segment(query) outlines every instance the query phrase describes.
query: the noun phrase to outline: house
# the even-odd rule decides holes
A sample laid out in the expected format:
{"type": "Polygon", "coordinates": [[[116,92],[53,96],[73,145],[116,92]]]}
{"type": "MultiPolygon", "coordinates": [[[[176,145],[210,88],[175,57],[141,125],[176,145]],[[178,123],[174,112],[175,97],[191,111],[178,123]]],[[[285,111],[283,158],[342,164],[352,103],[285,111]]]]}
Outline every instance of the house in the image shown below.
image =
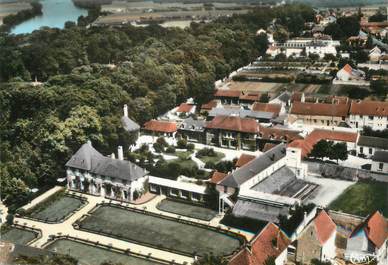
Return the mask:
{"type": "Polygon", "coordinates": [[[290,243],[290,240],[285,234],[278,226],[273,223],[268,223],[257,235],[252,238],[252,240],[230,259],[228,265],[265,265],[270,258],[274,258],[274,265],[282,265],[286,264],[287,260],[287,248],[290,243]]]}
{"type": "Polygon", "coordinates": [[[217,107],[222,104],[220,103],[216,100],[213,100],[209,101],[209,102],[202,105],[201,108],[200,112],[203,113],[209,112],[212,109],[217,107]]]}
{"type": "Polygon", "coordinates": [[[133,133],[138,135],[140,131],[140,125],[138,124],[128,117],[128,106],[125,104],[123,108],[123,115],[121,118],[121,122],[123,126],[124,129],[129,133],[133,133]]]}
{"type": "Polygon", "coordinates": [[[303,125],[329,126],[339,126],[345,122],[348,115],[348,112],[350,107],[350,103],[343,103],[335,101],[332,103],[319,103],[303,102],[293,101],[289,114],[294,115],[297,121],[303,125]]]}
{"type": "Polygon", "coordinates": [[[174,137],[176,132],[177,132],[177,125],[175,122],[156,120],[150,120],[144,124],[143,129],[146,132],[156,136],[170,136],[174,137]]]}
{"type": "Polygon", "coordinates": [[[217,89],[214,95],[215,99],[216,99],[220,100],[222,104],[239,104],[239,100],[241,93],[242,92],[238,90],[224,89],[217,89]]]}
{"type": "Polygon", "coordinates": [[[207,145],[211,145],[218,146],[226,148],[234,149],[253,150],[253,151],[257,150],[257,144],[256,139],[259,128],[256,120],[248,118],[242,118],[235,116],[217,116],[212,120],[205,124],[205,141],[207,145]]]}
{"type": "Polygon", "coordinates": [[[302,140],[295,140],[291,142],[288,146],[289,147],[297,148],[301,149],[302,158],[306,158],[312,150],[315,144],[321,140],[325,140],[332,141],[336,143],[341,142],[346,143],[348,151],[351,150],[355,150],[357,146],[357,142],[359,135],[358,133],[348,132],[342,131],[326,130],[320,129],[316,129],[313,131],[302,140]]]}
{"type": "Polygon", "coordinates": [[[179,134],[188,141],[191,142],[203,143],[205,139],[205,120],[197,120],[190,117],[184,120],[183,120],[178,129],[179,134]]]}
{"type": "Polygon", "coordinates": [[[220,213],[225,212],[228,208],[232,208],[232,215],[236,217],[242,217],[271,222],[278,222],[279,215],[287,215],[290,207],[299,204],[310,196],[309,195],[318,186],[304,181],[304,177],[306,174],[307,167],[301,163],[301,157],[300,150],[292,148],[286,148],[286,144],[279,144],[253,159],[230,173],[221,181],[217,183],[216,188],[219,193],[219,209],[220,213]]]}
{"type": "Polygon", "coordinates": [[[124,160],[123,155],[123,150],[120,145],[118,149],[118,159],[104,156],[95,149],[89,140],[74,154],[66,164],[67,186],[70,190],[75,190],[92,194],[125,201],[132,201],[136,199],[135,194],[141,194],[144,190],[144,186],[148,177],[148,172],[144,169],[129,161],[124,160]]]}
{"type": "Polygon", "coordinates": [[[378,210],[365,219],[365,221],[355,228],[347,240],[346,250],[344,255],[346,260],[360,260],[364,259],[368,257],[377,261],[377,264],[382,261],[387,259],[388,237],[388,224],[386,220],[382,214],[378,210]]]}
{"type": "Polygon", "coordinates": [[[259,143],[260,151],[267,143],[272,144],[285,143],[289,143],[295,140],[299,139],[303,139],[304,138],[300,135],[301,131],[291,130],[286,128],[278,127],[270,127],[260,126],[259,129],[259,143]]]}
{"type": "Polygon", "coordinates": [[[253,112],[254,111],[263,112],[268,112],[273,113],[273,117],[271,118],[275,118],[278,117],[281,111],[284,113],[285,111],[285,109],[282,110],[282,105],[280,104],[267,103],[255,102],[252,107],[253,112]]]}
{"type": "Polygon", "coordinates": [[[377,62],[379,61],[381,56],[382,56],[382,51],[377,47],[379,46],[375,46],[374,48],[369,51],[369,61],[373,62],[377,62]]]}
{"type": "Polygon", "coordinates": [[[194,114],[196,109],[196,106],[193,104],[185,103],[181,103],[179,107],[177,108],[176,113],[179,116],[183,115],[188,116],[186,115],[194,114]]]}
{"type": "Polygon", "coordinates": [[[361,135],[358,140],[357,145],[357,156],[369,158],[373,156],[373,154],[377,151],[384,151],[388,150],[388,139],[384,138],[377,137],[365,136],[361,135]]]}
{"type": "Polygon", "coordinates": [[[388,102],[376,101],[360,100],[352,101],[349,112],[349,120],[348,124],[353,128],[357,128],[360,130],[362,130],[364,126],[368,126],[375,130],[382,130],[388,128],[388,102]]]}
{"type": "Polygon", "coordinates": [[[336,75],[336,79],[345,82],[355,80],[364,80],[365,78],[365,72],[362,71],[357,69],[352,68],[349,64],[346,64],[343,68],[338,71],[336,75]]]}
{"type": "Polygon", "coordinates": [[[388,173],[388,151],[375,151],[374,155],[372,157],[372,163],[371,170],[377,172],[381,172],[388,173]]]}
{"type": "Polygon", "coordinates": [[[317,259],[321,261],[329,261],[334,259],[336,255],[336,247],[335,243],[336,235],[336,225],[330,217],[325,210],[321,210],[317,215],[304,229],[299,236],[296,243],[297,244],[296,251],[296,262],[303,264],[311,264],[311,259],[317,259]]]}

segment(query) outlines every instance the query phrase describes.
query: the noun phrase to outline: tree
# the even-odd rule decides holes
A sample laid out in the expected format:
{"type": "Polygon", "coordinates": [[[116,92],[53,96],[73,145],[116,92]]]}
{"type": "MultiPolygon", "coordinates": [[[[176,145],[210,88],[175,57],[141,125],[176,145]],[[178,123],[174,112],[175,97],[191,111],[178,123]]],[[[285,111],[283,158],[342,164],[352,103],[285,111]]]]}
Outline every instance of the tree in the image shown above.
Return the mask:
{"type": "Polygon", "coordinates": [[[43,264],[48,265],[77,265],[78,261],[74,258],[67,255],[54,254],[50,255],[30,256],[21,255],[14,260],[15,265],[16,264],[27,265],[31,264],[32,265],[39,265],[43,264]]]}
{"type": "Polygon", "coordinates": [[[384,15],[379,9],[375,14],[369,17],[368,20],[370,22],[382,22],[386,20],[386,15],[384,15]]]}
{"type": "Polygon", "coordinates": [[[348,158],[347,144],[345,143],[337,143],[331,146],[331,154],[329,154],[329,158],[332,159],[337,160],[337,164],[338,162],[338,160],[347,160],[348,158]]]}
{"type": "Polygon", "coordinates": [[[385,81],[383,80],[372,80],[370,84],[371,90],[375,93],[380,96],[385,96],[388,92],[388,86],[387,86],[385,81]]]}
{"type": "Polygon", "coordinates": [[[273,37],[275,41],[283,43],[287,41],[289,37],[289,34],[287,30],[283,27],[278,27],[275,32],[274,31],[273,37]]]}
{"type": "Polygon", "coordinates": [[[328,156],[329,155],[331,146],[332,146],[331,143],[325,140],[320,140],[319,142],[315,144],[309,155],[310,156],[316,158],[323,159],[323,158],[328,156]]]}
{"type": "Polygon", "coordinates": [[[205,254],[205,255],[194,262],[193,265],[226,265],[228,264],[228,260],[225,258],[220,256],[216,256],[212,253],[208,254],[205,254]]]}
{"type": "MultiPolygon", "coordinates": [[[[269,256],[269,258],[268,256],[264,262],[264,265],[276,265],[275,259],[276,260],[275,256],[269,256]]],[[[276,245],[275,247],[277,247],[276,245]]]]}

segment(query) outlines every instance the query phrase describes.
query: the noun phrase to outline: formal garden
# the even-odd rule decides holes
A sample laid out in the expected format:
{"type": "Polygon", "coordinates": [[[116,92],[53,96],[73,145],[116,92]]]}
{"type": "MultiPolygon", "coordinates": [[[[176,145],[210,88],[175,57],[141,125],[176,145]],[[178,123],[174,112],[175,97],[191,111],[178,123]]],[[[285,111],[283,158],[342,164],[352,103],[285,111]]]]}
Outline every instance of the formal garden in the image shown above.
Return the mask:
{"type": "Polygon", "coordinates": [[[169,199],[164,199],[157,205],[157,209],[158,209],[162,211],[173,213],[179,215],[206,221],[209,221],[215,217],[218,213],[218,212],[212,209],[204,207],[205,206],[199,205],[195,205],[184,201],[180,201],[169,199]]]}
{"type": "Polygon", "coordinates": [[[216,228],[204,225],[139,210],[116,205],[102,204],[93,209],[88,216],[85,216],[76,222],[75,228],[116,238],[183,255],[203,255],[211,252],[215,255],[230,255],[240,247],[244,242],[244,238],[234,233],[216,228]]]}
{"type": "Polygon", "coordinates": [[[21,227],[11,226],[4,224],[3,224],[0,229],[0,235],[1,240],[12,242],[12,243],[17,244],[26,245],[35,239],[39,237],[39,232],[28,229],[24,229],[21,227]]]}
{"type": "Polygon", "coordinates": [[[86,198],[85,198],[65,192],[65,190],[60,190],[36,205],[29,209],[25,210],[22,208],[16,212],[24,217],[37,220],[44,222],[51,223],[57,223],[62,222],[68,218],[77,211],[84,206],[87,202],[86,198]]]}
{"type": "Polygon", "coordinates": [[[94,264],[101,264],[105,262],[111,262],[108,264],[125,264],[148,265],[166,264],[146,256],[142,256],[131,253],[127,250],[126,252],[117,250],[110,247],[103,246],[89,243],[69,238],[59,238],[48,244],[45,248],[46,250],[53,251],[65,255],[69,255],[78,260],[81,265],[94,264]]]}
{"type": "Polygon", "coordinates": [[[388,217],[388,183],[373,181],[360,181],[355,184],[349,187],[335,200],[329,205],[330,209],[356,215],[365,216],[369,215],[374,211],[378,210],[388,217]]]}

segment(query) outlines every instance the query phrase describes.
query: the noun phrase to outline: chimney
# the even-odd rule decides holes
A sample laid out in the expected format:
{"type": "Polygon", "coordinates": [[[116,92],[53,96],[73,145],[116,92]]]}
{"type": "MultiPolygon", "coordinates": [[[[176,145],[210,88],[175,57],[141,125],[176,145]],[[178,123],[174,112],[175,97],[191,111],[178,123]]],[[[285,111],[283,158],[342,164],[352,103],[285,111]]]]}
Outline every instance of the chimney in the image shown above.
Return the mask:
{"type": "Polygon", "coordinates": [[[120,160],[124,160],[123,153],[123,147],[122,146],[118,146],[118,159],[120,160]]]}
{"type": "Polygon", "coordinates": [[[301,102],[304,103],[305,101],[305,95],[306,94],[302,93],[301,98],[301,102]]]}
{"type": "Polygon", "coordinates": [[[124,116],[127,117],[128,117],[128,107],[126,103],[123,108],[124,116]]]}
{"type": "Polygon", "coordinates": [[[87,144],[90,146],[92,146],[92,142],[89,140],[88,139],[87,144]]]}
{"type": "Polygon", "coordinates": [[[116,159],[115,154],[116,153],[112,153],[111,156],[112,159],[116,159]]]}

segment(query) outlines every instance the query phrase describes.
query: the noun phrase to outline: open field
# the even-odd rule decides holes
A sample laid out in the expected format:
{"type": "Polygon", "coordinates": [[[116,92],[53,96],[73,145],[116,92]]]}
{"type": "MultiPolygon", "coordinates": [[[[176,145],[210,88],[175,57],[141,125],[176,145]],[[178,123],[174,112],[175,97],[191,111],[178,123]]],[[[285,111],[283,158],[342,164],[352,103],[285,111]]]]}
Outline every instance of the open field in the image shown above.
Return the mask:
{"type": "Polygon", "coordinates": [[[20,229],[21,228],[11,227],[5,230],[2,226],[1,231],[1,240],[3,240],[18,244],[26,245],[27,244],[37,237],[37,234],[31,231],[20,229]]]}
{"type": "Polygon", "coordinates": [[[81,207],[85,203],[80,199],[64,195],[62,196],[58,196],[52,199],[49,198],[48,200],[39,204],[30,210],[31,212],[27,214],[29,216],[33,218],[45,221],[52,222],[58,222],[65,219],[67,217],[74,211],[81,207]]]}
{"type": "Polygon", "coordinates": [[[212,230],[203,226],[199,226],[189,223],[185,223],[172,218],[162,217],[152,214],[139,212],[132,210],[106,205],[102,205],[96,209],[92,213],[79,223],[80,229],[84,229],[91,231],[109,235],[133,242],[166,250],[173,252],[189,255],[196,253],[200,255],[211,252],[215,255],[226,255],[230,254],[238,248],[241,243],[239,239],[225,233],[212,230]]]}
{"type": "Polygon", "coordinates": [[[31,8],[30,4],[27,2],[20,2],[4,3],[0,2],[0,24],[1,26],[4,17],[11,14],[14,14],[22,10],[31,8]]]}
{"type": "Polygon", "coordinates": [[[190,204],[189,203],[181,202],[169,199],[163,199],[157,207],[159,210],[174,213],[180,215],[198,219],[209,221],[215,217],[218,213],[216,211],[202,206],[190,204]]]}
{"type": "Polygon", "coordinates": [[[366,216],[376,210],[380,210],[388,218],[388,183],[378,182],[359,182],[349,187],[334,201],[329,205],[329,208],[335,210],[362,216],[366,216]]]}
{"type": "Polygon", "coordinates": [[[84,243],[68,239],[58,239],[44,248],[58,253],[66,255],[69,254],[73,257],[79,260],[81,264],[100,264],[109,261],[113,264],[129,264],[144,265],[148,265],[161,264],[151,260],[149,260],[139,257],[127,255],[126,254],[108,250],[100,247],[94,246],[84,243]]]}

